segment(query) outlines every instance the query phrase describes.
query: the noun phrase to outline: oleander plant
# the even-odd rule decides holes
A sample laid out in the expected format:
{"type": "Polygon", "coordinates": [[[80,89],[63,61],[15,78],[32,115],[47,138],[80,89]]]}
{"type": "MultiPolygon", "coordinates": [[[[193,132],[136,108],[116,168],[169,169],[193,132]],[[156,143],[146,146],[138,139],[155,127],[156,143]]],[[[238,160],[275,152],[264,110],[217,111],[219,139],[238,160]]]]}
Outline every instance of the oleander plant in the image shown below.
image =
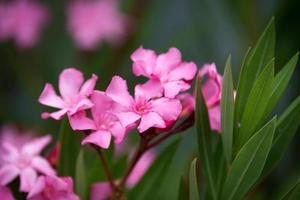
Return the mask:
{"type": "MultiPolygon", "coordinates": [[[[277,115],[272,112],[282,96],[295,70],[298,60],[298,52],[279,70],[275,72],[275,27],[272,19],[254,46],[248,49],[240,68],[237,83],[233,78],[231,56],[226,61],[223,74],[218,71],[215,63],[207,63],[200,67],[194,61],[185,61],[179,49],[171,47],[165,52],[159,53],[141,46],[130,55],[132,73],[139,82],[133,87],[128,86],[126,79],[118,75],[112,76],[108,85],[103,88],[97,87],[97,83],[101,81],[101,73],[95,74],[84,72],[74,67],[67,67],[59,74],[57,88],[50,83],[46,83],[38,99],[45,111],[41,114],[41,119],[54,120],[53,124],[60,127],[59,138],[48,135],[36,137],[32,131],[21,130],[11,125],[3,126],[1,130],[0,151],[0,199],[7,200],[19,199],[36,200],[104,200],[108,199],[119,200],[141,200],[166,199],[165,193],[173,193],[172,199],[185,200],[231,200],[256,199],[256,194],[268,176],[281,160],[293,139],[300,124],[300,95],[281,114],[277,115]],[[184,141],[182,137],[189,133],[196,147],[192,153],[184,151],[175,157],[180,145],[186,147],[191,144],[184,141]],[[183,165],[186,159],[190,164],[178,170],[171,170],[171,165],[183,165]],[[169,190],[171,184],[176,190],[169,190]]],[[[295,200],[300,198],[300,177],[294,177],[293,181],[286,184],[276,198],[280,200],[295,200]]],[[[90,43],[81,41],[77,44],[86,48],[91,47],[90,43]]],[[[76,5],[69,11],[74,14],[76,5]]],[[[76,23],[69,25],[74,28],[76,23]]]]}

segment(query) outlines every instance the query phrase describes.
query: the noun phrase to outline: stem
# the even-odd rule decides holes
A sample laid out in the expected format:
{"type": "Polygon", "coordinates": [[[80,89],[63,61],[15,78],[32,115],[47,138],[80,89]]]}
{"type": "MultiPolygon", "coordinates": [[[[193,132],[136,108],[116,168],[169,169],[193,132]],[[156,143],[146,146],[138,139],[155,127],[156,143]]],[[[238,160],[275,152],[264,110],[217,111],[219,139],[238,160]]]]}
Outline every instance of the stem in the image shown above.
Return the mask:
{"type": "Polygon", "coordinates": [[[105,158],[102,152],[101,148],[97,147],[96,145],[92,145],[93,147],[97,152],[99,156],[103,166],[104,170],[106,176],[108,181],[109,181],[112,191],[114,191],[116,187],[116,186],[113,180],[111,171],[110,170],[108,166],[108,163],[107,163],[105,158]]]}

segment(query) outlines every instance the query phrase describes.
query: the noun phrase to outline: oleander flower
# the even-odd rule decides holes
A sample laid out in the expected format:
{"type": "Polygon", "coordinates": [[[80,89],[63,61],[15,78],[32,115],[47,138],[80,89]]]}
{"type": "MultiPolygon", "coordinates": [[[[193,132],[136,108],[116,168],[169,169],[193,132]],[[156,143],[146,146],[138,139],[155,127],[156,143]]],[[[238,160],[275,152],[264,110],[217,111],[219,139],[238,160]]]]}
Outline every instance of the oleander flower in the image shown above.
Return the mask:
{"type": "Polygon", "coordinates": [[[112,44],[117,44],[121,42],[125,36],[127,31],[127,25],[129,21],[128,17],[123,14],[118,7],[119,5],[117,0],[73,0],[69,6],[67,11],[68,23],[68,28],[70,33],[75,41],[78,48],[86,50],[91,50],[95,49],[98,45],[104,41],[106,41],[112,44]]]}
{"type": "Polygon", "coordinates": [[[46,136],[35,138],[29,140],[26,135],[24,140],[21,134],[14,134],[13,135],[11,131],[8,136],[7,133],[2,133],[0,144],[0,185],[4,186],[8,184],[13,181],[16,177],[20,176],[20,191],[24,192],[28,192],[32,187],[35,183],[37,178],[37,172],[48,175],[55,175],[56,173],[50,165],[47,160],[43,158],[40,154],[45,147],[49,144],[51,140],[51,136],[46,136]],[[15,142],[11,142],[13,137],[15,142]],[[22,141],[23,143],[19,142],[22,141]]]}
{"type": "Polygon", "coordinates": [[[177,48],[173,47],[168,50],[168,52],[158,55],[152,50],[140,47],[131,55],[131,59],[133,62],[133,73],[137,76],[144,76],[152,80],[156,80],[160,82],[165,97],[174,98],[180,92],[185,91],[189,89],[191,84],[190,84],[196,74],[197,68],[196,64],[192,62],[186,62],[182,61],[181,54],[177,48]]]}
{"type": "Polygon", "coordinates": [[[135,94],[134,98],[129,94],[126,81],[118,76],[114,76],[107,89],[106,94],[114,100],[114,101],[122,106],[122,110],[115,113],[124,128],[136,123],[137,128],[140,133],[144,132],[152,127],[161,128],[166,128],[166,124],[177,119],[181,111],[181,105],[179,100],[161,97],[161,89],[160,85],[158,81],[150,81],[145,84],[141,85],[136,85],[135,90],[135,94]]]}
{"type": "Polygon", "coordinates": [[[66,177],[46,176],[40,176],[33,187],[30,191],[27,197],[27,200],[76,200],[80,200],[80,199],[73,191],[73,182],[71,177],[66,177]]]}
{"type": "Polygon", "coordinates": [[[1,200],[15,200],[15,199],[11,191],[8,187],[2,186],[0,184],[0,194],[1,200]]]}
{"type": "Polygon", "coordinates": [[[2,40],[13,39],[18,46],[22,48],[30,48],[34,46],[38,40],[41,32],[43,28],[47,22],[49,17],[48,9],[43,5],[34,1],[17,0],[7,3],[2,3],[0,6],[0,41],[2,40]]]}
{"type": "Polygon", "coordinates": [[[39,98],[39,103],[52,107],[60,109],[61,110],[51,113],[46,112],[42,113],[42,118],[46,119],[46,118],[50,117],[57,120],[61,119],[66,113],[69,116],[73,115],[78,112],[84,110],[91,108],[93,104],[88,97],[92,94],[97,80],[97,76],[93,74],[91,78],[84,83],[84,78],[82,72],[74,68],[69,68],[62,71],[59,78],[59,89],[61,97],[57,95],[52,85],[52,84],[47,83],[44,88],[39,98]]]}
{"type": "Polygon", "coordinates": [[[119,143],[123,140],[126,130],[122,125],[119,120],[114,113],[114,111],[118,105],[109,97],[103,92],[99,91],[94,91],[91,97],[92,102],[94,105],[91,109],[91,114],[94,120],[88,119],[83,111],[71,117],[70,118],[70,124],[74,130],[92,130],[90,134],[83,139],[82,144],[92,143],[99,146],[103,148],[108,148],[110,144],[111,139],[112,135],[115,139],[115,143],[119,143]]]}

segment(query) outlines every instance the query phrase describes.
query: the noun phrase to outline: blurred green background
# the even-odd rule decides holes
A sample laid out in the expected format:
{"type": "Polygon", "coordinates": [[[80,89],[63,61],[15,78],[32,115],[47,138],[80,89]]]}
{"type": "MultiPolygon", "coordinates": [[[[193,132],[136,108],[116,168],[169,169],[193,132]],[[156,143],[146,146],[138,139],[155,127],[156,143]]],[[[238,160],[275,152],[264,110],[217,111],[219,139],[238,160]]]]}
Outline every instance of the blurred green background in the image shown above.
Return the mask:
{"type": "MultiPolygon", "coordinates": [[[[11,41],[0,43],[0,124],[13,123],[25,128],[35,129],[42,133],[48,133],[57,134],[59,127],[59,122],[52,120],[41,120],[40,113],[46,108],[38,104],[37,100],[46,82],[50,82],[57,86],[58,75],[63,68],[74,66],[84,71],[87,78],[92,73],[99,75],[98,89],[104,89],[114,74],[118,74],[127,79],[131,86],[138,81],[131,72],[130,54],[141,45],[164,53],[170,46],[175,46],[181,50],[185,60],[195,61],[199,67],[206,62],[215,62],[220,72],[223,73],[224,64],[228,54],[232,55],[234,75],[236,81],[242,58],[248,47],[253,45],[272,16],[276,18],[276,68],[277,72],[300,48],[300,1],[296,0],[222,0],[122,0],[122,10],[135,19],[135,29],[122,47],[112,47],[104,43],[92,52],[83,52],[75,48],[73,41],[66,29],[65,10],[68,1],[43,1],[50,8],[51,18],[43,32],[40,41],[32,50],[18,50],[11,41]]],[[[300,138],[298,134],[281,164],[261,187],[258,193],[264,199],[275,192],[283,182],[288,181],[290,175],[298,173],[300,165],[299,158],[300,146],[300,138]]],[[[295,74],[289,84],[288,88],[275,112],[280,113],[300,92],[300,69],[298,64],[295,74]]],[[[174,171],[184,168],[186,161],[190,160],[192,156],[188,157],[185,152],[193,152],[193,145],[190,130],[185,135],[176,159],[174,171]]]]}

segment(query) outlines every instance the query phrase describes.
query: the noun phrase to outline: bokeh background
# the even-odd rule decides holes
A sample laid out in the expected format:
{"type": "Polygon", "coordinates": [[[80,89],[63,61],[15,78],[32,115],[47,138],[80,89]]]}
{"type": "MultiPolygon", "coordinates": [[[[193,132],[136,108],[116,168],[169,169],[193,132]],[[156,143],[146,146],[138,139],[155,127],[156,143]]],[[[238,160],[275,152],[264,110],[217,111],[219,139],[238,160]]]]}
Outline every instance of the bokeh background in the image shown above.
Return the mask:
{"type": "MultiPolygon", "coordinates": [[[[56,136],[59,128],[59,122],[51,120],[42,120],[39,114],[45,109],[36,102],[46,82],[50,82],[57,86],[58,75],[63,68],[74,66],[84,71],[87,78],[92,73],[99,75],[98,89],[105,89],[112,75],[118,74],[126,78],[131,86],[138,81],[131,72],[131,62],[129,57],[132,52],[141,45],[164,53],[170,46],[175,46],[181,50],[185,60],[195,61],[199,67],[206,62],[215,62],[220,72],[223,72],[225,61],[229,54],[232,55],[235,84],[242,58],[249,46],[253,46],[271,17],[275,15],[276,27],[276,68],[277,72],[300,48],[300,1],[294,0],[179,0],[121,0],[121,10],[134,18],[134,27],[125,42],[118,46],[111,46],[106,43],[100,44],[98,48],[89,52],[77,49],[66,27],[66,7],[69,2],[65,0],[55,1],[42,1],[48,6],[51,16],[49,21],[43,31],[39,42],[31,49],[20,49],[11,41],[0,42],[0,124],[12,123],[26,129],[34,129],[41,133],[50,133],[56,136]]],[[[281,184],[289,180],[300,168],[299,156],[300,148],[300,138],[298,133],[295,139],[281,164],[261,186],[256,194],[257,198],[266,199],[275,193],[281,184]]],[[[184,135],[184,140],[174,162],[173,172],[180,174],[192,156],[194,149],[194,141],[190,133],[194,130],[189,130],[184,135]]],[[[275,112],[279,114],[300,92],[300,66],[299,62],[292,79],[275,112]]],[[[168,197],[173,198],[171,192],[168,197]]]]}

